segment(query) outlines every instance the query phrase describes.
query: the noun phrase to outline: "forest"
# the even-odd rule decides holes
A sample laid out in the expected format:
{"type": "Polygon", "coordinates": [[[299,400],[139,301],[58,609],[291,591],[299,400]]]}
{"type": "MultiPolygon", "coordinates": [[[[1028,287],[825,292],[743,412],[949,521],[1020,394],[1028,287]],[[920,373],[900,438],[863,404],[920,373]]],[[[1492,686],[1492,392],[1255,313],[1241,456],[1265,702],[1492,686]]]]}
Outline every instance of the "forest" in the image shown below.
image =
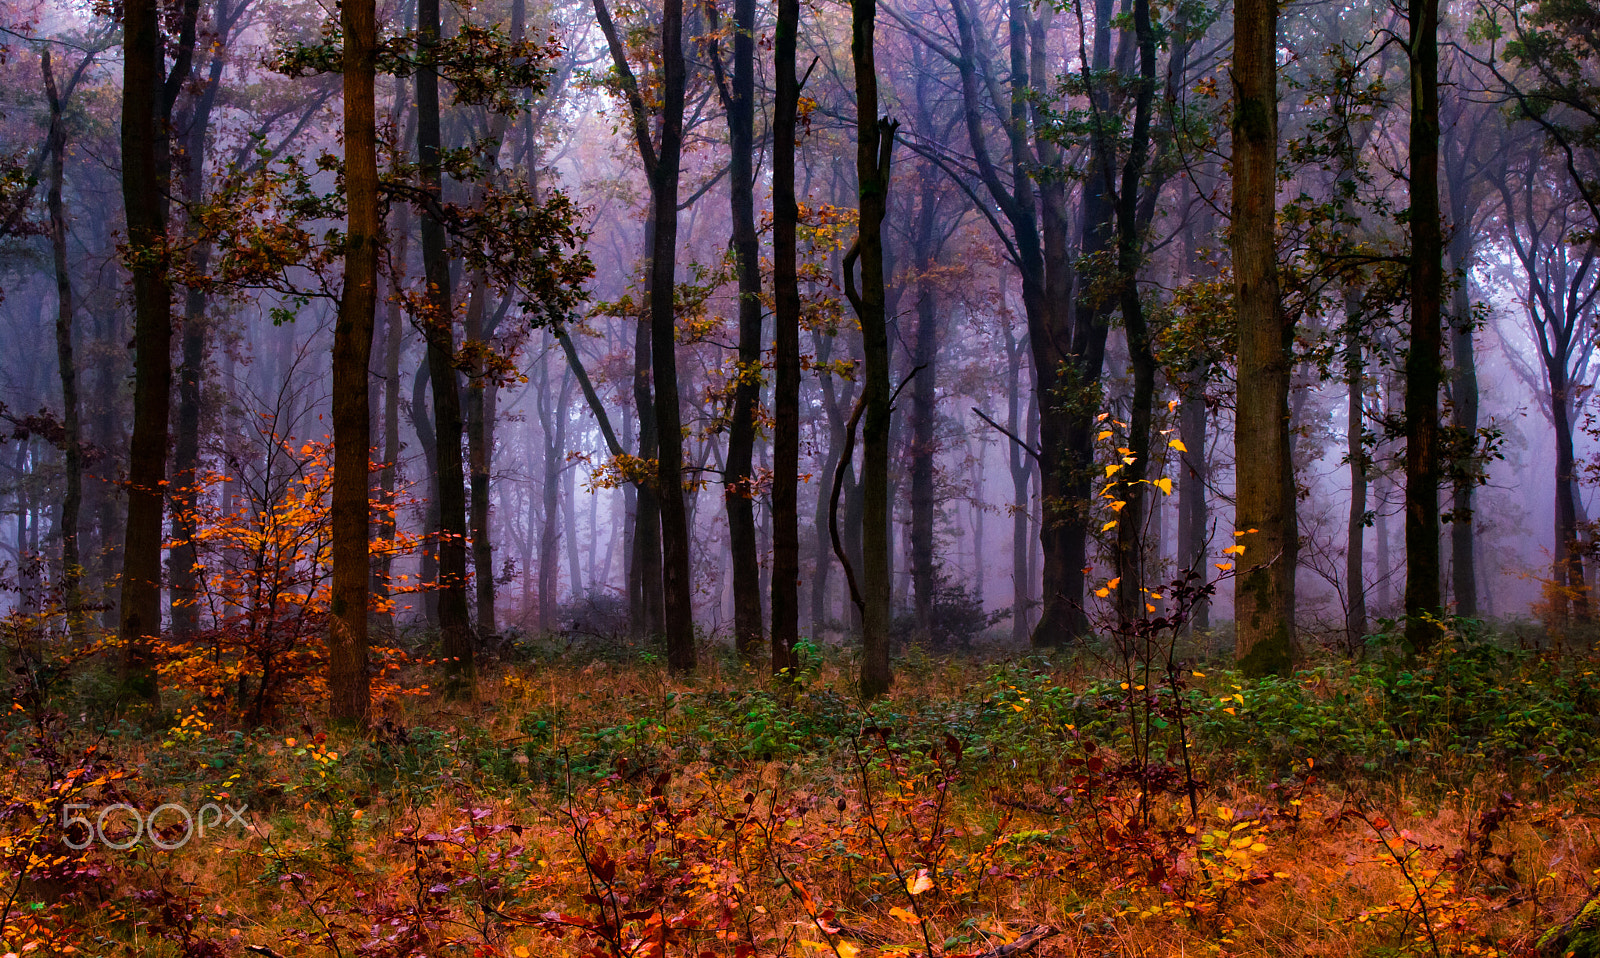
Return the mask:
{"type": "Polygon", "coordinates": [[[123,0],[0,0],[0,689],[0,956],[626,958],[968,958],[1208,955],[1600,957],[1600,406],[1600,3],[1590,0],[123,0]]]}

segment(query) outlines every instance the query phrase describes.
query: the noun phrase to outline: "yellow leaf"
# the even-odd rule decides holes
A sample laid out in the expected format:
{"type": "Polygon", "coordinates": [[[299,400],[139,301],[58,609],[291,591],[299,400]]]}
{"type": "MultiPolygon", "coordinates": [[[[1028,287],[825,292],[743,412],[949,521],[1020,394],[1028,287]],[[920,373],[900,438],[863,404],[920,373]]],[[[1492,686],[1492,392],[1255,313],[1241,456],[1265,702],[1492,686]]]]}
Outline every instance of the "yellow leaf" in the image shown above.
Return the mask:
{"type": "Polygon", "coordinates": [[[1101,598],[1105,598],[1109,595],[1110,591],[1108,588],[1103,587],[1095,590],[1095,595],[1101,598]]]}
{"type": "Polygon", "coordinates": [[[516,946],[513,951],[515,958],[530,958],[530,952],[526,947],[520,946],[516,946]]]}
{"type": "Polygon", "coordinates": [[[1215,563],[1214,566],[1221,571],[1227,571],[1233,568],[1233,563],[1231,562],[1215,563]]]}
{"type": "Polygon", "coordinates": [[[915,913],[901,907],[895,906],[890,909],[890,915],[895,918],[905,923],[914,925],[921,924],[915,913]]]}
{"type": "Polygon", "coordinates": [[[1120,512],[1127,504],[1125,500],[1115,500],[1110,503],[1110,507],[1116,512],[1120,512]]]}
{"type": "Polygon", "coordinates": [[[1172,495],[1173,483],[1171,477],[1162,477],[1156,481],[1157,487],[1166,495],[1172,495]]]}
{"type": "Polygon", "coordinates": [[[1246,550],[1246,546],[1235,544],[1224,548],[1222,551],[1226,554],[1238,554],[1242,555],[1246,550]]]}
{"type": "Polygon", "coordinates": [[[934,883],[926,871],[920,871],[917,875],[907,879],[907,892],[913,896],[919,895],[930,890],[934,887],[934,883]]]}
{"type": "Polygon", "coordinates": [[[1192,674],[1194,677],[1201,678],[1206,678],[1205,673],[1197,671],[1193,671],[1192,674]]]}
{"type": "Polygon", "coordinates": [[[1097,436],[1097,440],[1102,441],[1109,438],[1114,434],[1111,430],[1101,431],[1097,436]]]}
{"type": "Polygon", "coordinates": [[[1123,466],[1119,464],[1111,464],[1106,466],[1106,477],[1110,477],[1123,468],[1123,466]]]}
{"type": "Polygon", "coordinates": [[[1120,577],[1116,577],[1107,582],[1107,587],[1111,589],[1116,589],[1119,585],[1121,580],[1120,577]]]}
{"type": "Polygon", "coordinates": [[[1186,452],[1188,451],[1185,444],[1179,439],[1174,439],[1169,442],[1169,447],[1179,452],[1186,452]]]}
{"type": "Polygon", "coordinates": [[[838,955],[842,958],[858,958],[861,949],[858,946],[848,942],[841,941],[837,947],[838,955]]]}
{"type": "Polygon", "coordinates": [[[1111,520],[1103,525],[1101,531],[1103,532],[1114,528],[1117,524],[1117,520],[1111,520]]]}

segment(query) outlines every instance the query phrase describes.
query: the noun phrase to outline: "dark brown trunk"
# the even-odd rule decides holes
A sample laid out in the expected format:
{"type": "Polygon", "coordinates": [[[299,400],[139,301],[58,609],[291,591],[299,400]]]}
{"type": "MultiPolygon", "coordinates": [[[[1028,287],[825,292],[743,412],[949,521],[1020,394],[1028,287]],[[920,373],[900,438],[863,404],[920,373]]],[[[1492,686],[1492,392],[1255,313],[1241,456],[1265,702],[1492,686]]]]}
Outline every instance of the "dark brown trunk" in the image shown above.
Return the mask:
{"type": "Polygon", "coordinates": [[[1409,219],[1412,243],[1410,262],[1410,339],[1406,362],[1405,422],[1406,432],[1406,522],[1406,641],[1412,652],[1430,648],[1440,631],[1437,623],[1428,619],[1443,614],[1440,584],[1439,447],[1438,396],[1442,380],[1442,341],[1443,249],[1438,182],[1439,152],[1438,53],[1438,0],[1409,0],[1410,36],[1409,40],[1411,92],[1409,154],[1409,219]]]}
{"type": "Polygon", "coordinates": [[[1365,371],[1360,326],[1359,296],[1352,292],[1345,296],[1345,376],[1348,388],[1347,419],[1347,453],[1352,489],[1347,525],[1346,584],[1346,638],[1348,650],[1353,653],[1361,649],[1364,642],[1367,616],[1364,554],[1368,504],[1368,467],[1365,440],[1365,410],[1364,403],[1365,371]]]}
{"type": "Polygon", "coordinates": [[[370,718],[370,678],[368,670],[369,486],[371,431],[368,380],[375,321],[381,224],[377,188],[375,70],[377,28],[374,0],[344,0],[341,9],[343,35],[345,187],[348,202],[344,289],[335,328],[332,363],[333,392],[334,470],[332,497],[332,624],[329,637],[328,681],[331,719],[365,725],[370,718]]]}
{"type": "Polygon", "coordinates": [[[732,241],[738,284],[738,348],[732,412],[723,471],[723,492],[729,530],[735,647],[742,660],[752,661],[760,650],[765,633],[761,607],[761,575],[751,474],[761,382],[761,332],[762,318],[759,248],[754,209],[754,142],[755,0],[734,0],[732,83],[726,83],[718,50],[711,54],[728,124],[730,153],[729,165],[732,241]]]}
{"type": "Polygon", "coordinates": [[[124,61],[121,121],[122,185],[127,227],[126,259],[133,280],[135,365],[134,418],[128,473],[128,511],[123,549],[119,633],[123,645],[122,678],[125,693],[154,705],[159,699],[152,642],[161,630],[161,556],[171,382],[172,311],[167,229],[172,161],[170,135],[172,104],[188,78],[199,0],[185,0],[175,62],[170,72],[165,69],[166,40],[161,27],[161,5],[153,0],[129,0],[123,5],[124,61]]]}
{"type": "MultiPolygon", "coordinates": [[[[495,583],[491,534],[489,493],[492,452],[493,397],[494,385],[485,375],[480,353],[474,351],[474,367],[465,396],[470,495],[469,525],[471,540],[477,633],[480,641],[490,642],[497,633],[495,611],[495,583]]],[[[486,349],[492,336],[486,331],[484,320],[488,290],[487,276],[480,272],[474,280],[465,321],[464,334],[467,342],[486,349]]]]}
{"type": "MultiPolygon", "coordinates": [[[[913,361],[915,369],[911,386],[910,487],[910,529],[909,554],[915,630],[920,641],[929,642],[934,632],[934,604],[939,572],[935,559],[935,530],[936,380],[939,331],[937,323],[936,290],[933,278],[936,262],[935,229],[940,195],[932,189],[922,191],[913,242],[918,287],[916,308],[917,320],[913,361]]],[[[932,183],[939,171],[930,164],[923,169],[923,182],[932,183]]]]}
{"type": "Polygon", "coordinates": [[[59,579],[70,635],[76,641],[84,638],[81,585],[83,571],[79,546],[83,461],[80,434],[78,384],[74,350],[74,299],[67,253],[68,228],[62,192],[67,137],[62,98],[52,70],[49,49],[41,53],[41,66],[50,110],[49,149],[51,155],[47,201],[57,297],[55,333],[58,367],[63,403],[64,492],[59,523],[63,543],[59,579]]]}
{"type": "MultiPolygon", "coordinates": [[[[771,616],[772,667],[775,673],[795,665],[793,649],[798,640],[799,586],[798,489],[800,419],[799,404],[800,366],[800,304],[797,243],[798,209],[795,182],[796,132],[800,90],[796,59],[800,11],[800,0],[778,0],[775,30],[775,77],[773,182],[774,332],[773,454],[771,616]]],[[[818,589],[825,589],[828,558],[823,547],[818,523],[818,589]]],[[[819,630],[821,625],[814,594],[812,632],[819,630]]]]}
{"type": "Polygon", "coordinates": [[[1245,550],[1234,559],[1241,570],[1235,581],[1236,657],[1248,675],[1285,674],[1293,667],[1294,636],[1295,503],[1289,428],[1289,395],[1293,334],[1280,303],[1275,244],[1277,134],[1278,130],[1276,64],[1278,12],[1275,0],[1239,0],[1235,7],[1232,228],[1230,237],[1235,281],[1235,313],[1238,339],[1236,452],[1237,476],[1235,531],[1230,543],[1245,550]]]}
{"type": "Polygon", "coordinates": [[[864,362],[863,485],[862,546],[863,641],[859,689],[863,699],[873,699],[887,692],[893,680],[890,662],[890,593],[889,462],[891,401],[882,222],[886,214],[896,123],[878,116],[879,99],[875,60],[875,0],[852,0],[852,50],[857,104],[857,173],[860,211],[858,240],[844,266],[847,290],[862,329],[864,362]],[[855,290],[852,258],[860,259],[861,289],[855,290]]]}
{"type": "Polygon", "coordinates": [[[680,674],[694,670],[696,662],[691,599],[689,527],[683,492],[683,442],[676,359],[675,267],[678,226],[678,203],[686,74],[683,46],[683,0],[665,0],[661,25],[662,77],[662,114],[660,146],[652,186],[655,226],[651,271],[650,320],[657,454],[656,496],[660,519],[663,624],[668,669],[680,674]]]}
{"type": "MultiPolygon", "coordinates": [[[[423,319],[433,403],[437,484],[440,647],[446,670],[445,695],[455,698],[473,698],[476,688],[474,645],[467,598],[465,478],[463,474],[461,398],[456,366],[452,285],[444,224],[429,211],[420,218],[424,279],[427,286],[427,312],[423,319]]],[[[439,0],[418,0],[418,68],[416,74],[418,113],[418,154],[422,188],[436,200],[442,200],[440,112],[436,50],[440,37],[439,0]]]]}
{"type": "Polygon", "coordinates": [[[1449,245],[1451,266],[1459,275],[1453,294],[1450,340],[1452,359],[1451,395],[1454,427],[1458,437],[1458,451],[1462,459],[1454,464],[1452,485],[1451,528],[1452,589],[1456,614],[1468,618],[1478,616],[1478,606],[1473,501],[1481,470],[1475,455],[1479,408],[1479,393],[1473,336],[1474,324],[1470,299],[1470,277],[1473,234],[1464,203],[1455,197],[1465,188],[1452,182],[1453,231],[1449,245]]]}

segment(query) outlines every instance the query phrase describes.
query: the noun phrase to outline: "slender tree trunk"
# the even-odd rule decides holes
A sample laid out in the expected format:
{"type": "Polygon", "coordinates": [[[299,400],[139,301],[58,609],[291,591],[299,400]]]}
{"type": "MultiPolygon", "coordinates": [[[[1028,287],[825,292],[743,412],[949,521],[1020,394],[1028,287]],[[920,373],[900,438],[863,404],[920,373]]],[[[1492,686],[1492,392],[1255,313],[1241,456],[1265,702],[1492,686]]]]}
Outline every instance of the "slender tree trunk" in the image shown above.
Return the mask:
{"type": "Polygon", "coordinates": [[[730,140],[730,203],[739,293],[737,374],[724,470],[724,498],[729,531],[735,646],[742,659],[752,661],[759,652],[765,633],[761,606],[760,569],[751,471],[761,384],[761,336],[762,316],[759,248],[754,209],[755,0],[734,0],[732,88],[722,83],[720,55],[716,53],[719,85],[723,92],[730,140]]]}
{"type": "Polygon", "coordinates": [[[341,11],[344,46],[344,134],[347,217],[345,284],[335,328],[332,365],[333,385],[334,471],[332,498],[333,619],[329,639],[329,672],[330,716],[335,720],[366,725],[370,715],[370,679],[368,671],[369,463],[371,440],[368,375],[375,322],[381,225],[377,189],[375,66],[377,27],[374,0],[344,0],[341,11]]]}
{"type": "Polygon", "coordinates": [[[683,441],[676,358],[675,264],[678,227],[678,202],[686,74],[683,46],[683,0],[664,0],[661,28],[662,74],[662,117],[660,147],[652,187],[655,224],[651,271],[650,320],[658,470],[656,492],[660,520],[662,605],[668,670],[679,674],[693,671],[696,661],[691,600],[689,526],[683,491],[683,441]]]}
{"type": "Polygon", "coordinates": [[[1560,366],[1552,366],[1549,378],[1552,401],[1552,418],[1555,427],[1554,580],[1563,593],[1556,600],[1563,620],[1569,603],[1574,617],[1578,622],[1587,622],[1592,618],[1579,541],[1579,510],[1570,393],[1571,388],[1560,366]]]}
{"type": "Polygon", "coordinates": [[[41,64],[51,116],[49,132],[50,168],[47,201],[57,297],[55,333],[58,368],[63,400],[64,495],[59,520],[62,542],[62,557],[59,579],[66,608],[69,632],[74,640],[84,639],[81,585],[83,571],[79,545],[81,521],[83,457],[80,436],[78,384],[73,342],[75,305],[67,252],[68,226],[62,194],[67,133],[63,112],[64,106],[52,69],[49,49],[41,53],[41,64]]]}
{"type": "Polygon", "coordinates": [[[861,290],[855,292],[851,256],[845,262],[846,284],[862,330],[864,359],[863,494],[863,641],[859,691],[869,701],[887,692],[893,680],[890,662],[890,566],[889,461],[891,414],[882,222],[886,214],[896,123],[878,116],[878,84],[875,65],[875,0],[852,0],[852,49],[857,101],[857,172],[860,207],[859,237],[852,253],[861,263],[861,290]]]}
{"type": "MultiPolygon", "coordinates": [[[[385,302],[385,340],[382,379],[383,385],[383,458],[378,482],[381,499],[385,504],[391,503],[397,486],[399,456],[401,447],[399,410],[400,364],[404,335],[404,322],[400,305],[404,271],[409,244],[410,216],[407,204],[398,204],[395,210],[392,255],[396,274],[391,281],[390,295],[385,302]]],[[[384,636],[392,636],[395,620],[391,600],[391,589],[397,520],[393,511],[387,505],[378,514],[376,536],[385,546],[373,568],[369,619],[377,622],[384,636]]]]}
{"type": "MultiPolygon", "coordinates": [[[[919,284],[916,303],[917,323],[913,361],[916,371],[911,385],[912,401],[910,449],[910,560],[915,628],[920,641],[929,642],[934,632],[934,604],[938,573],[935,560],[935,535],[936,375],[938,339],[936,296],[932,275],[936,262],[934,233],[939,202],[938,192],[926,188],[921,195],[913,242],[919,284]]],[[[939,172],[929,164],[923,171],[923,182],[932,182],[939,172]]]]}
{"type": "Polygon", "coordinates": [[[1438,626],[1423,617],[1443,614],[1440,589],[1439,444],[1438,395],[1442,378],[1442,325],[1443,249],[1438,180],[1439,152],[1438,53],[1438,0],[1409,0],[1411,74],[1409,216],[1412,239],[1410,270],[1410,340],[1406,363],[1405,421],[1406,427],[1406,578],[1405,601],[1407,645],[1415,652],[1429,648],[1438,634],[1438,626]]]}
{"type": "Polygon", "coordinates": [[[166,40],[161,27],[161,5],[153,0],[128,0],[123,4],[124,60],[121,121],[122,189],[126,213],[128,267],[132,276],[135,323],[134,421],[128,472],[128,512],[123,549],[119,633],[123,645],[122,676],[125,693],[153,704],[159,699],[152,642],[162,629],[160,604],[162,525],[172,374],[171,361],[172,320],[167,229],[171,159],[170,133],[171,103],[165,88],[174,79],[178,88],[186,81],[198,0],[188,0],[177,62],[169,75],[165,67],[166,40]]]}
{"type": "Polygon", "coordinates": [[[1364,546],[1368,507],[1368,465],[1365,441],[1365,409],[1364,404],[1365,370],[1360,329],[1359,297],[1352,292],[1346,295],[1345,377],[1348,385],[1347,422],[1347,457],[1352,488],[1347,527],[1346,577],[1346,638],[1350,652],[1359,651],[1365,638],[1367,613],[1364,554],[1364,546]]]}
{"type": "MultiPolygon", "coordinates": [[[[1454,426],[1459,436],[1459,453],[1465,458],[1455,464],[1452,491],[1451,522],[1452,586],[1456,614],[1470,618],[1478,615],[1473,499],[1478,482],[1479,467],[1474,457],[1478,424],[1479,393],[1474,344],[1474,326],[1470,297],[1470,268],[1472,233],[1465,215],[1457,215],[1450,243],[1450,259],[1452,268],[1462,273],[1453,293],[1451,332],[1452,372],[1451,394],[1454,426]]],[[[1454,202],[1459,214],[1464,203],[1454,202]]]]}
{"type": "MultiPolygon", "coordinates": [[[[1031,602],[1030,518],[1031,512],[1030,484],[1034,465],[1029,450],[1012,441],[1007,443],[1007,461],[1013,488],[1012,517],[1012,576],[1013,580],[1012,639],[1018,645],[1026,644],[1029,636],[1029,609],[1031,602]]],[[[1004,329],[1007,358],[1007,428],[1014,436],[1025,437],[1022,406],[1023,399],[1022,364],[1026,343],[1018,343],[1007,325],[1004,329]]]]}
{"type": "MultiPolygon", "coordinates": [[[[428,212],[421,217],[421,240],[428,312],[423,321],[433,398],[437,484],[439,581],[438,592],[442,655],[446,664],[446,695],[459,699],[475,696],[474,644],[468,611],[465,513],[466,509],[462,456],[462,419],[460,393],[456,372],[453,302],[449,261],[444,224],[428,212]]],[[[436,198],[442,198],[440,115],[436,49],[440,39],[439,0],[418,0],[418,68],[416,74],[418,113],[418,152],[422,188],[436,198]]]]}
{"type": "MultiPolygon", "coordinates": [[[[186,291],[180,351],[181,357],[178,379],[179,401],[174,448],[173,479],[171,483],[173,546],[169,552],[169,603],[172,633],[179,638],[191,637],[199,627],[199,578],[195,543],[201,409],[201,390],[207,342],[206,293],[201,286],[190,286],[186,291]]],[[[204,170],[211,116],[226,63],[220,49],[213,49],[205,86],[189,112],[183,155],[184,196],[197,209],[204,201],[204,170]]],[[[212,250],[211,242],[198,238],[200,225],[192,215],[186,221],[190,272],[200,276],[207,271],[212,250]]],[[[228,2],[221,0],[216,4],[214,21],[225,30],[228,23],[228,2]]]]}
{"type": "MultiPolygon", "coordinates": [[[[1179,409],[1179,435],[1186,448],[1180,459],[1178,553],[1182,570],[1195,570],[1203,574],[1207,572],[1208,507],[1207,502],[1207,486],[1210,480],[1207,458],[1207,416],[1203,372],[1189,374],[1179,409]]],[[[1210,602],[1201,596],[1191,611],[1189,626],[1192,631],[1207,631],[1210,627],[1210,602]]]]}
{"type": "MultiPolygon", "coordinates": [[[[798,479],[799,462],[800,306],[797,242],[798,209],[795,182],[796,131],[800,92],[796,58],[800,11],[800,0],[778,0],[775,33],[775,79],[773,179],[774,335],[773,456],[771,610],[771,664],[775,675],[796,665],[792,651],[798,641],[799,594],[798,479]]],[[[824,590],[829,560],[818,523],[818,567],[813,575],[824,590]]],[[[819,629],[818,603],[813,595],[812,633],[819,629]]]]}
{"type": "MultiPolygon", "coordinates": [[[[492,393],[495,387],[484,374],[482,361],[477,361],[466,391],[466,418],[470,487],[471,491],[469,521],[473,562],[477,631],[480,641],[490,641],[497,632],[495,616],[495,583],[490,521],[490,479],[492,452],[492,393]]],[[[466,317],[464,334],[468,341],[487,349],[490,336],[486,333],[484,321],[488,291],[487,277],[481,271],[475,278],[466,317]]]]}
{"type": "Polygon", "coordinates": [[[1277,119],[1276,51],[1278,14],[1275,0],[1237,0],[1235,11],[1232,246],[1238,343],[1236,452],[1237,474],[1235,543],[1246,550],[1235,558],[1241,571],[1235,581],[1236,654],[1241,667],[1249,675],[1287,674],[1293,664],[1294,639],[1296,519],[1289,427],[1289,398],[1292,334],[1280,304],[1275,250],[1277,119]]]}
{"type": "Polygon", "coordinates": [[[1137,283],[1138,272],[1143,260],[1143,233],[1139,219],[1140,188],[1148,157],[1152,107],[1156,90],[1155,37],[1148,0],[1133,0],[1133,18],[1139,54],[1139,74],[1128,153],[1122,169],[1117,206],[1117,264],[1120,306],[1126,332],[1133,382],[1127,456],[1134,461],[1125,464],[1122,483],[1115,492],[1127,504],[1119,514],[1116,556],[1117,573],[1121,580],[1117,598],[1124,628],[1145,616],[1148,586],[1145,564],[1146,517],[1161,505],[1147,506],[1150,470],[1157,363],[1137,283]]]}

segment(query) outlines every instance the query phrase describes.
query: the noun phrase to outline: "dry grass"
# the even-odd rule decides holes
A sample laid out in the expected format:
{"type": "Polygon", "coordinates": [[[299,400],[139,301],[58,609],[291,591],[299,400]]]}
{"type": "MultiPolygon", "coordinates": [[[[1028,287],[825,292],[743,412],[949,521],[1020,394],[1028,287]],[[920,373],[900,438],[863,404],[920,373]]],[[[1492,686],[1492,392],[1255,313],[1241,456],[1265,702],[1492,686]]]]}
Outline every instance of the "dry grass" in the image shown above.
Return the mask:
{"type": "MultiPolygon", "coordinates": [[[[100,876],[36,909],[62,934],[36,953],[100,954],[237,955],[253,944],[285,955],[584,955],[589,954],[840,955],[978,954],[1041,923],[1060,929],[1034,955],[1516,955],[1587,896],[1600,866],[1600,782],[1590,776],[1529,787],[1488,768],[1467,786],[1445,791],[1425,768],[1382,781],[1322,782],[1304,768],[1285,788],[1235,778],[1205,786],[1195,818],[1183,789],[1153,792],[1142,812],[1137,781],[1114,774],[1114,756],[1093,772],[1078,753],[1041,757],[1033,769],[970,767],[954,755],[887,748],[868,733],[857,750],[713,765],[692,741],[662,738],[643,765],[623,766],[600,783],[560,774],[514,784],[479,771],[459,753],[407,783],[378,783],[362,770],[372,746],[337,734],[320,741],[299,731],[248,742],[263,781],[239,782],[257,796],[250,831],[223,831],[174,851],[93,852],[100,876]]],[[[657,670],[597,661],[489,674],[472,706],[408,699],[387,715],[392,728],[444,730],[438,742],[481,741],[521,749],[525,716],[560,716],[544,755],[578,754],[593,731],[653,717],[676,694],[749,688],[754,678],[728,666],[685,685],[657,670]]],[[[897,685],[890,705],[960,698],[976,681],[971,666],[933,661],[897,685]]],[[[200,765],[226,734],[215,729],[166,753],[192,757],[191,795],[216,787],[200,765]]],[[[125,782],[133,805],[153,805],[186,766],[171,759],[163,781],[125,782]]],[[[112,750],[127,767],[154,766],[161,746],[130,744],[112,750]]],[[[847,676],[830,667],[812,682],[811,690],[847,689],[847,676]]],[[[16,925],[5,942],[15,952],[27,929],[16,925]]],[[[512,756],[525,775],[527,754],[512,756]]]]}

